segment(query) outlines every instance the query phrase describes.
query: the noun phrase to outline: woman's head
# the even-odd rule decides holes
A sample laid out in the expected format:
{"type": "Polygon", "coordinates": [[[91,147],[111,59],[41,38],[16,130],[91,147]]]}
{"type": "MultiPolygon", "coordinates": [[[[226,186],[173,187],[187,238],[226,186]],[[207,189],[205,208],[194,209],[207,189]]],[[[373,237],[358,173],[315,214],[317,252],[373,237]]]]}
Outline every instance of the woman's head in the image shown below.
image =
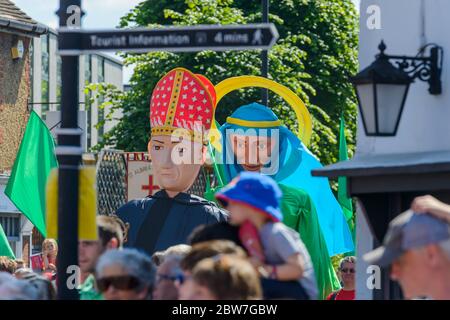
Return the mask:
{"type": "Polygon", "coordinates": [[[346,287],[354,287],[355,279],[356,257],[352,256],[349,256],[342,258],[339,264],[338,274],[345,288],[346,287]]]}
{"type": "Polygon", "coordinates": [[[252,265],[246,260],[234,255],[221,255],[210,258],[207,258],[199,262],[192,271],[193,291],[193,299],[204,300],[242,300],[261,299],[262,292],[259,278],[252,265]]]}
{"type": "Polygon", "coordinates": [[[193,293],[192,271],[201,260],[221,254],[232,254],[245,259],[247,256],[244,250],[233,242],[226,240],[215,240],[198,243],[193,245],[191,250],[181,262],[180,266],[183,271],[183,280],[180,284],[179,293],[179,300],[190,300],[194,298],[193,293]]]}
{"type": "Polygon", "coordinates": [[[96,267],[96,277],[98,289],[103,293],[106,300],[141,300],[150,299],[154,287],[156,271],[155,267],[150,257],[134,249],[125,249],[121,250],[108,250],[101,256],[96,267]]]}
{"type": "Polygon", "coordinates": [[[56,254],[58,250],[58,246],[56,241],[55,239],[47,238],[49,239],[45,239],[42,244],[42,248],[44,252],[53,253],[55,253],[56,254]]]}

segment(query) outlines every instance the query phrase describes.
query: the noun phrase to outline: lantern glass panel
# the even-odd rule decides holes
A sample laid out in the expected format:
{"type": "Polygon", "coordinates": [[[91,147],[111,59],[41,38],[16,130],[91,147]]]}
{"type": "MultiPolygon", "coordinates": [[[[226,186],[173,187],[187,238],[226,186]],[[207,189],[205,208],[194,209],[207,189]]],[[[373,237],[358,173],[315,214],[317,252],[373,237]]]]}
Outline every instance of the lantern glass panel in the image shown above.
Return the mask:
{"type": "Polygon", "coordinates": [[[406,84],[376,84],[377,100],[377,105],[378,129],[379,133],[389,135],[394,134],[396,130],[396,126],[402,110],[402,106],[404,102],[404,99],[408,85],[406,84]]]}
{"type": "Polygon", "coordinates": [[[367,134],[376,134],[375,117],[375,109],[374,88],[374,84],[360,84],[356,86],[356,88],[360,104],[361,114],[366,128],[367,134]]]}

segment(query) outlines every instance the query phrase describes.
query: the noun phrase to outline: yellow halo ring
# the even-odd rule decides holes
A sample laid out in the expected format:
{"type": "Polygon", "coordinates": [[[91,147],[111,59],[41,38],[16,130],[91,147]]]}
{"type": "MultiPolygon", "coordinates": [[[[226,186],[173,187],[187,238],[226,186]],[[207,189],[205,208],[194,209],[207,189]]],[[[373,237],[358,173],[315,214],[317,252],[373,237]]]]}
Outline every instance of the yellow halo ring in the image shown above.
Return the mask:
{"type": "MultiPolygon", "coordinates": [[[[309,146],[312,132],[312,117],[304,103],[293,91],[286,87],[267,78],[256,76],[239,76],[226,79],[217,84],[215,88],[217,98],[216,101],[216,107],[222,98],[229,93],[235,90],[251,87],[259,87],[268,89],[282,97],[291,107],[295,111],[299,128],[297,134],[298,138],[307,146],[309,146]]],[[[213,121],[210,134],[211,141],[214,146],[216,146],[217,139],[211,137],[216,135],[218,131],[215,121],[213,121]]]]}

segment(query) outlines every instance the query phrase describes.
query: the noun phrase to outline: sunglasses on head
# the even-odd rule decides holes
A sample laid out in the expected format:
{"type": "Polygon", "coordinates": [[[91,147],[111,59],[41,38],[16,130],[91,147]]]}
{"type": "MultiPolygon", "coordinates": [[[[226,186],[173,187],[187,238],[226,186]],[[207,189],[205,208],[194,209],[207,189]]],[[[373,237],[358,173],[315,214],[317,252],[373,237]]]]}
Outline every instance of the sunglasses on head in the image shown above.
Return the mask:
{"type": "Polygon", "coordinates": [[[115,289],[122,290],[131,290],[135,289],[139,287],[141,283],[140,282],[136,277],[127,275],[125,276],[118,276],[106,277],[100,278],[96,280],[98,290],[101,292],[107,291],[110,286],[112,285],[115,289]]]}
{"type": "Polygon", "coordinates": [[[355,273],[355,269],[344,268],[340,270],[341,272],[346,273],[355,273]]]}

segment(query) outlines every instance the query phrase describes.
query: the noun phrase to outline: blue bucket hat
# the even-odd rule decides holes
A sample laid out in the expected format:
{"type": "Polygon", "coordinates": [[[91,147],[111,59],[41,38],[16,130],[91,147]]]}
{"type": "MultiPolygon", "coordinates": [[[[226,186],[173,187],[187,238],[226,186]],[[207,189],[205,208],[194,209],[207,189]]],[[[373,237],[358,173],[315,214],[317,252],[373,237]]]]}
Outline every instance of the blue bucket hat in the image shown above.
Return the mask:
{"type": "Polygon", "coordinates": [[[282,221],[282,216],[280,206],[282,195],[282,193],[276,182],[270,177],[254,172],[242,172],[225,187],[218,192],[215,196],[224,207],[228,206],[229,201],[235,201],[253,208],[267,215],[272,221],[277,222],[282,221]]]}

